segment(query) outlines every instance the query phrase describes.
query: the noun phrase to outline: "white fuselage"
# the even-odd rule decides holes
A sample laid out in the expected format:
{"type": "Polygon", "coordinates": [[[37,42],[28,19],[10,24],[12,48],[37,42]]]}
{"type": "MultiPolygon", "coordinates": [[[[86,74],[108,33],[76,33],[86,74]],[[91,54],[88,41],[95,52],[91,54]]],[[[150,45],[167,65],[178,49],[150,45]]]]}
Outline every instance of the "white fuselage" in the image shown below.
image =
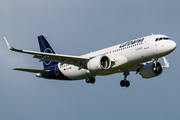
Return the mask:
{"type": "MultiPolygon", "coordinates": [[[[103,70],[95,72],[93,72],[93,76],[98,75],[107,75],[125,71],[126,70],[132,70],[137,65],[143,62],[149,61],[153,58],[159,58],[168,54],[172,52],[175,48],[176,44],[174,41],[170,40],[162,40],[156,41],[157,38],[167,38],[167,36],[163,35],[151,35],[149,36],[148,36],[137,39],[127,42],[120,44],[107,48],[97,51],[82,55],[84,57],[89,57],[89,58],[93,57],[104,56],[108,56],[110,59],[114,64],[107,70],[103,70]]],[[[90,75],[90,71],[87,69],[79,69],[79,67],[73,65],[65,64],[61,65],[59,62],[58,66],[59,70],[67,77],[72,80],[83,79],[90,75]]]]}

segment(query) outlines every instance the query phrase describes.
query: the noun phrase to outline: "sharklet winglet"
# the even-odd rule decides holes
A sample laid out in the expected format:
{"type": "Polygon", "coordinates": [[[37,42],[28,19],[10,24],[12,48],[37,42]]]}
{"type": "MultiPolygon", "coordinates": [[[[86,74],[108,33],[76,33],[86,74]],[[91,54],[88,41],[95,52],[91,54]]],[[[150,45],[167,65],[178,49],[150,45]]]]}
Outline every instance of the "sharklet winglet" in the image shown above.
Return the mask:
{"type": "Polygon", "coordinates": [[[14,48],[9,44],[9,43],[6,38],[7,37],[4,37],[5,41],[7,45],[7,46],[10,50],[14,48]]]}

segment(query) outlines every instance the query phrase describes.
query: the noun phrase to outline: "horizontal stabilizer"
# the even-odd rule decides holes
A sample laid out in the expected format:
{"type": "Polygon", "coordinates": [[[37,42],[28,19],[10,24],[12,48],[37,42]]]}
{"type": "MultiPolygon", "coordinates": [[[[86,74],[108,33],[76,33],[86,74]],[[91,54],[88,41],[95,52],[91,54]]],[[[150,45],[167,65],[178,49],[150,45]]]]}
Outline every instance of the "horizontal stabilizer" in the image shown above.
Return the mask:
{"type": "Polygon", "coordinates": [[[12,70],[24,71],[25,72],[38,73],[46,73],[51,71],[49,70],[43,70],[33,69],[19,68],[15,68],[12,70]]]}

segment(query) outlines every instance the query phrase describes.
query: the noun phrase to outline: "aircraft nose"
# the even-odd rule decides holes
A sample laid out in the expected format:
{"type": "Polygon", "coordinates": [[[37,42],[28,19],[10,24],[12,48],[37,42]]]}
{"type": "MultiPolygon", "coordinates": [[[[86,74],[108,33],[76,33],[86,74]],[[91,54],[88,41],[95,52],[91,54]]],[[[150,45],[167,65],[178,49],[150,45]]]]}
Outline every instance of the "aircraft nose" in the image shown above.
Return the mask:
{"type": "Polygon", "coordinates": [[[173,41],[169,41],[169,45],[168,45],[170,50],[174,51],[176,48],[176,43],[173,41]]]}

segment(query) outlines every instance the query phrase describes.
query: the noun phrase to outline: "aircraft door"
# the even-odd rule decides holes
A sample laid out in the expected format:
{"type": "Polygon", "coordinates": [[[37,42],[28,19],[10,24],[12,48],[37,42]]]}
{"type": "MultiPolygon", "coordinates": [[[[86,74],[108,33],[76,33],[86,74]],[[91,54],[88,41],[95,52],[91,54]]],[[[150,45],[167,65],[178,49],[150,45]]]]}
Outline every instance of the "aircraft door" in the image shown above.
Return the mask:
{"type": "Polygon", "coordinates": [[[149,48],[149,44],[150,38],[148,37],[149,38],[145,38],[144,43],[144,49],[148,49],[149,48]]]}

